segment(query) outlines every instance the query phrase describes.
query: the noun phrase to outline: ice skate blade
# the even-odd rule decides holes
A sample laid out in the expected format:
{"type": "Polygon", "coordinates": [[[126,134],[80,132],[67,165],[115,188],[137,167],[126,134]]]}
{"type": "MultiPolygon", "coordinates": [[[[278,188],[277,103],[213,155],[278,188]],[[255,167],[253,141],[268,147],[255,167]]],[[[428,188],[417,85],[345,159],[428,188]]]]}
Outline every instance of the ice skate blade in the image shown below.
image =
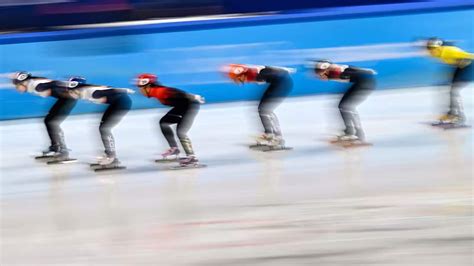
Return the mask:
{"type": "Polygon", "coordinates": [[[180,170],[189,169],[204,168],[208,166],[204,164],[192,164],[190,165],[182,165],[172,166],[168,168],[171,170],[180,170]]]}
{"type": "Polygon", "coordinates": [[[92,168],[99,167],[102,165],[98,163],[90,163],[89,166],[92,168]]]}
{"type": "Polygon", "coordinates": [[[470,128],[472,126],[465,124],[460,124],[442,123],[434,123],[430,124],[434,127],[437,127],[445,130],[454,129],[470,128]]]}
{"type": "MultiPolygon", "coordinates": [[[[112,165],[103,165],[99,163],[89,163],[90,168],[101,168],[108,167],[112,167],[112,165]]],[[[120,163],[116,164],[114,165],[116,166],[120,166],[120,163]]]]}
{"type": "Polygon", "coordinates": [[[261,144],[252,144],[254,145],[249,145],[249,148],[252,149],[260,149],[268,146],[269,145],[261,144]]]}
{"type": "Polygon", "coordinates": [[[350,141],[330,141],[331,144],[345,148],[363,147],[372,146],[373,146],[373,144],[368,142],[362,142],[356,141],[358,142],[350,141]]]}
{"type": "Polygon", "coordinates": [[[168,163],[177,162],[181,159],[184,159],[182,158],[173,158],[171,159],[163,158],[161,159],[157,159],[153,161],[156,163],[168,163]]]}
{"type": "Polygon", "coordinates": [[[67,164],[77,162],[77,159],[73,158],[70,158],[66,159],[54,159],[50,161],[47,162],[48,165],[65,164],[67,164]]]}
{"type": "Polygon", "coordinates": [[[259,150],[263,152],[282,151],[289,150],[291,150],[293,149],[293,147],[283,146],[266,146],[260,149],[259,150]]]}
{"type": "Polygon", "coordinates": [[[33,157],[37,160],[43,160],[54,159],[54,156],[52,155],[41,155],[33,157]]]}
{"type": "Polygon", "coordinates": [[[100,172],[116,170],[122,170],[127,168],[125,166],[117,165],[113,166],[102,165],[95,167],[93,170],[96,172],[100,172]]]}

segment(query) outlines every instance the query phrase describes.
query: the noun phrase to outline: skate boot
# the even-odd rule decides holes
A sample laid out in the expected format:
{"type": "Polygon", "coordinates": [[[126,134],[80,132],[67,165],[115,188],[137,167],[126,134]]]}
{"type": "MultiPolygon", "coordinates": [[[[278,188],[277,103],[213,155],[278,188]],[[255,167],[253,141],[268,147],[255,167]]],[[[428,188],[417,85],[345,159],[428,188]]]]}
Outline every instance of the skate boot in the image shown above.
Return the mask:
{"type": "Polygon", "coordinates": [[[356,135],[348,134],[344,134],[336,137],[336,139],[330,141],[331,144],[333,144],[346,148],[354,147],[367,146],[372,146],[372,144],[368,142],[366,142],[364,138],[356,135]]]}
{"type": "Polygon", "coordinates": [[[77,159],[71,158],[69,156],[69,150],[66,148],[61,148],[61,149],[53,154],[51,158],[52,160],[47,162],[47,164],[62,164],[69,163],[77,161],[77,159]]]}
{"type": "Polygon", "coordinates": [[[336,140],[339,142],[346,142],[355,141],[359,140],[359,137],[355,135],[349,134],[345,134],[337,136],[336,140]]]}
{"type": "Polygon", "coordinates": [[[120,161],[117,159],[115,155],[107,155],[106,153],[106,155],[99,159],[97,163],[89,165],[96,171],[96,172],[106,170],[120,169],[124,169],[127,167],[121,165],[120,161]]]}
{"type": "Polygon", "coordinates": [[[449,128],[466,127],[465,122],[465,116],[462,114],[452,114],[448,113],[439,117],[439,121],[432,124],[434,126],[439,126],[445,128],[449,128]]]}
{"type": "Polygon", "coordinates": [[[163,158],[168,158],[170,156],[178,156],[180,152],[178,148],[176,147],[172,147],[170,148],[163,153],[161,154],[163,158]]]}
{"type": "Polygon", "coordinates": [[[263,146],[258,150],[260,150],[264,152],[274,151],[285,150],[290,150],[293,148],[285,146],[285,142],[282,136],[272,135],[273,137],[267,141],[267,145],[263,146]]]}
{"type": "Polygon", "coordinates": [[[42,151],[42,155],[44,156],[48,156],[52,157],[53,156],[59,151],[59,147],[51,145],[52,146],[49,146],[47,150],[42,151]]]}
{"type": "Polygon", "coordinates": [[[197,165],[199,162],[195,155],[190,155],[180,159],[179,162],[180,166],[185,166],[197,165]]]}
{"type": "Polygon", "coordinates": [[[456,119],[456,116],[448,113],[443,115],[438,118],[438,122],[441,124],[449,124],[453,123],[456,119]]]}
{"type": "Polygon", "coordinates": [[[449,121],[453,124],[458,125],[463,125],[465,124],[465,120],[466,120],[464,115],[462,114],[454,114],[456,115],[451,115],[451,121],[449,121]]]}
{"type": "Polygon", "coordinates": [[[338,135],[334,138],[329,141],[332,144],[339,144],[351,142],[359,140],[359,139],[356,135],[352,134],[342,133],[344,134],[338,135]]]}
{"type": "Polygon", "coordinates": [[[197,159],[195,155],[189,155],[187,156],[179,159],[179,165],[170,167],[169,169],[174,170],[186,169],[191,168],[202,168],[208,166],[204,164],[200,164],[198,159],[197,159]]]}
{"type": "Polygon", "coordinates": [[[285,146],[285,142],[282,136],[273,136],[273,138],[269,139],[267,145],[276,148],[283,147],[285,146]]]}
{"type": "Polygon", "coordinates": [[[161,154],[162,158],[160,159],[154,160],[157,162],[173,162],[178,160],[178,155],[180,154],[180,150],[176,147],[172,147],[168,149],[163,153],[161,154]]]}
{"type": "Polygon", "coordinates": [[[42,151],[42,154],[38,156],[35,156],[35,159],[41,160],[42,159],[49,159],[53,158],[58,151],[59,151],[59,147],[54,145],[52,145],[48,147],[48,149],[42,151]]]}
{"type": "Polygon", "coordinates": [[[275,137],[273,136],[275,135],[271,134],[264,133],[256,138],[256,144],[251,145],[248,147],[252,149],[255,148],[259,148],[264,147],[270,145],[271,140],[275,137]]]}

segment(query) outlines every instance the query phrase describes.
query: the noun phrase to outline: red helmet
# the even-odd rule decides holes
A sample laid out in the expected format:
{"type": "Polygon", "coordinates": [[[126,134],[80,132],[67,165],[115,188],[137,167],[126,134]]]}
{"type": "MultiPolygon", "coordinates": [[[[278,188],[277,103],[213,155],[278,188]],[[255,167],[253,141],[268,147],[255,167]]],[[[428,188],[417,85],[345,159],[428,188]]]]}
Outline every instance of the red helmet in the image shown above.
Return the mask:
{"type": "Polygon", "coordinates": [[[316,73],[318,73],[323,72],[330,68],[330,67],[332,64],[332,62],[328,60],[317,60],[316,62],[315,60],[314,69],[316,73]]]}
{"type": "Polygon", "coordinates": [[[141,74],[137,77],[136,82],[136,86],[141,87],[151,84],[153,84],[157,82],[157,76],[153,74],[149,74],[145,73],[146,74],[141,74]]]}

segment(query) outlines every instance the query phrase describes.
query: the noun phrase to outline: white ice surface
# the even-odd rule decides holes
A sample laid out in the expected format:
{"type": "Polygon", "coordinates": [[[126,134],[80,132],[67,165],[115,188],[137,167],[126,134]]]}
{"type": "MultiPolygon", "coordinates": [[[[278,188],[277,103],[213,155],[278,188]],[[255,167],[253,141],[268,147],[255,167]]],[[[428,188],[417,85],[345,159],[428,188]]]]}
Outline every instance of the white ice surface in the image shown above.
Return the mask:
{"type": "MultiPolygon", "coordinates": [[[[345,150],[328,145],[327,139],[338,132],[340,123],[336,107],[338,96],[318,96],[287,99],[277,110],[287,144],[295,149],[291,151],[267,153],[249,150],[247,146],[260,129],[255,111],[255,103],[204,105],[189,133],[201,162],[207,164],[207,168],[171,172],[153,161],[166,147],[157,122],[167,109],[131,111],[114,130],[119,158],[129,169],[120,172],[94,173],[86,165],[102,150],[98,133],[99,115],[82,115],[68,118],[63,125],[71,155],[79,159],[77,164],[48,166],[33,159],[32,155],[48,145],[41,119],[1,122],[1,265],[323,265],[473,265],[473,198],[472,129],[443,131],[422,123],[436,118],[444,96],[438,88],[416,88],[373,93],[359,108],[368,139],[375,146],[345,150]]],[[[474,116],[472,87],[463,90],[466,113],[471,124],[474,116]]]]}

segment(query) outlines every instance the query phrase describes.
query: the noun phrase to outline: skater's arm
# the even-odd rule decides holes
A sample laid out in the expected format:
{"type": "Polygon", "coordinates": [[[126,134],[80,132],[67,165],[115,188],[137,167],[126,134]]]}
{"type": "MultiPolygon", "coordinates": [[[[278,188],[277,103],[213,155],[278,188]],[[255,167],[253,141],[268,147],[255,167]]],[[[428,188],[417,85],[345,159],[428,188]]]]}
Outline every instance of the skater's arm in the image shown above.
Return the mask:
{"type": "Polygon", "coordinates": [[[371,69],[359,68],[350,66],[346,66],[346,67],[343,72],[340,73],[339,78],[337,81],[348,82],[353,82],[360,79],[365,78],[369,78],[373,77],[376,73],[375,71],[371,69]]]}
{"type": "Polygon", "coordinates": [[[328,76],[327,74],[328,79],[338,82],[350,82],[353,73],[347,65],[341,65],[333,64],[329,69],[328,76]]]}
{"type": "Polygon", "coordinates": [[[146,96],[149,98],[155,98],[165,105],[170,105],[172,106],[178,102],[185,101],[189,101],[193,98],[192,95],[185,92],[176,88],[169,87],[163,86],[159,86],[155,87],[152,87],[147,90],[146,96]]]}
{"type": "Polygon", "coordinates": [[[47,97],[51,95],[51,88],[52,80],[51,80],[44,78],[32,78],[27,81],[26,82],[26,91],[40,96],[43,97],[47,97]]]}
{"type": "Polygon", "coordinates": [[[81,99],[90,101],[98,104],[107,102],[107,95],[104,93],[108,90],[113,90],[112,88],[104,86],[100,86],[86,85],[87,86],[82,86],[78,88],[70,89],[69,92],[72,98],[77,99],[81,99]]]}
{"type": "Polygon", "coordinates": [[[135,92],[134,90],[127,88],[116,88],[113,90],[117,90],[115,91],[129,94],[134,94],[135,92]]]}
{"type": "Polygon", "coordinates": [[[35,88],[34,89],[39,96],[44,97],[48,97],[52,95],[52,91],[54,86],[54,81],[44,80],[46,82],[37,84],[35,88]]]}

